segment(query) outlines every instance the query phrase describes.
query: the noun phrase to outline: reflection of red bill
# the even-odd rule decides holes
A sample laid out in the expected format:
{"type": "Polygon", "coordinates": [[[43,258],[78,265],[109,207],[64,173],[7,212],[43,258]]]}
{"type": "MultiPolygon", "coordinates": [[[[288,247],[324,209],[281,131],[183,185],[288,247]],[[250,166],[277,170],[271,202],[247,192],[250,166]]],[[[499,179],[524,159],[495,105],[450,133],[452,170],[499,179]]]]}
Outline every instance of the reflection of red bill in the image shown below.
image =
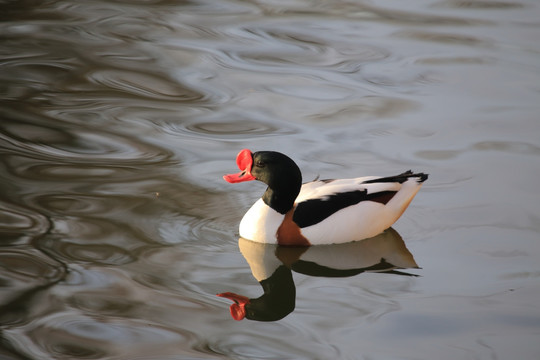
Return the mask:
{"type": "Polygon", "coordinates": [[[245,306],[250,303],[250,298],[230,292],[217,294],[217,296],[226,298],[235,302],[230,306],[230,310],[231,314],[234,319],[239,321],[245,318],[246,312],[245,306]]]}
{"type": "Polygon", "coordinates": [[[242,172],[235,174],[228,174],[223,176],[224,180],[230,183],[235,183],[248,181],[255,180],[255,177],[251,175],[251,169],[253,164],[253,160],[251,151],[247,149],[242,149],[238,154],[236,160],[237,165],[242,172]]]}

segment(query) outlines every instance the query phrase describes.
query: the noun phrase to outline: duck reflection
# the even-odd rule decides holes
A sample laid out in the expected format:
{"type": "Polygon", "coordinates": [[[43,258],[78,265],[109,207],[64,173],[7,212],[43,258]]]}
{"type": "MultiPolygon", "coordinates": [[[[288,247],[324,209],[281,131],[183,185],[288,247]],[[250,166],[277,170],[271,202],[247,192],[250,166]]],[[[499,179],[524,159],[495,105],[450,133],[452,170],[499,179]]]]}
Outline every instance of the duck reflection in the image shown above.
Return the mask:
{"type": "Polygon", "coordinates": [[[236,320],[248,319],[260,321],[276,321],[282,319],[295,309],[296,290],[292,275],[292,271],[311,276],[324,277],[349,277],[365,272],[379,272],[410,276],[417,276],[397,269],[418,268],[413,256],[406,247],[402,238],[394,229],[390,228],[377,236],[361,241],[335,245],[323,245],[308,247],[286,247],[259,243],[241,238],[239,240],[240,251],[247,261],[256,280],[261,284],[264,293],[261,297],[251,299],[245,296],[229,292],[222,293],[217,295],[234,301],[230,308],[232,317],[236,320]]]}

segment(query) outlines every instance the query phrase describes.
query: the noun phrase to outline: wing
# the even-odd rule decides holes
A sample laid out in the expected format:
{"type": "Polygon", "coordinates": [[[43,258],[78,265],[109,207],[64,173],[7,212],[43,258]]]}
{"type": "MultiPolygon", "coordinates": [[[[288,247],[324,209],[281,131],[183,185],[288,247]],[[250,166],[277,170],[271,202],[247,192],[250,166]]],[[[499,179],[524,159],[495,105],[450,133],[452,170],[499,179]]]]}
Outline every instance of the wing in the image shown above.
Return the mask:
{"type": "Polygon", "coordinates": [[[384,191],[372,193],[368,193],[367,189],[363,190],[359,190],[339,193],[330,195],[324,198],[311,199],[303,201],[297,204],[293,216],[293,221],[301,228],[316,224],[322,221],[338,211],[347,207],[358,204],[363,201],[371,201],[386,204],[398,191],[384,191]]]}
{"type": "Polygon", "coordinates": [[[364,177],[352,179],[328,180],[322,180],[304,184],[296,201],[296,207],[293,216],[293,221],[301,228],[313,225],[322,221],[338,211],[347,207],[358,204],[364,201],[369,201],[379,203],[384,205],[390,201],[397,192],[401,189],[402,183],[411,178],[417,178],[417,182],[422,182],[427,179],[427,175],[421,174],[414,174],[409,171],[399,175],[390,177],[364,177]]]}

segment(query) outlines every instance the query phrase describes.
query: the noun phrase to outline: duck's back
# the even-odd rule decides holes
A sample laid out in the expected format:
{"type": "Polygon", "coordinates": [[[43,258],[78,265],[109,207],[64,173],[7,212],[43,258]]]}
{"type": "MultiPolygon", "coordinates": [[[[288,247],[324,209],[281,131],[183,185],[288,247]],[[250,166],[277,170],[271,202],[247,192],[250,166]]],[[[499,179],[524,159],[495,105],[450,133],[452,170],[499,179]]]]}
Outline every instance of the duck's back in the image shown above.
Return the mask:
{"type": "Polygon", "coordinates": [[[328,180],[312,182],[304,185],[297,199],[293,216],[293,220],[301,229],[301,233],[314,245],[319,244],[342,243],[373,237],[391,226],[403,213],[420,188],[426,177],[422,174],[409,174],[405,176],[385,178],[371,177],[365,177],[352,179],[328,180]]]}

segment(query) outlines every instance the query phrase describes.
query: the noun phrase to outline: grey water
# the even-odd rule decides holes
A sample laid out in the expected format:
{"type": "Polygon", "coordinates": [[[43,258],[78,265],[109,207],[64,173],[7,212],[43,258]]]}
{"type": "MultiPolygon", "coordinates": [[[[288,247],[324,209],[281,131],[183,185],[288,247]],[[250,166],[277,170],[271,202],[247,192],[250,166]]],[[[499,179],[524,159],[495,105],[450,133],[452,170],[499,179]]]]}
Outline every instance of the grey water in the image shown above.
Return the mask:
{"type": "Polygon", "coordinates": [[[292,1],[266,0],[120,1],[22,1],[0,1],[0,359],[132,359],[539,359],[540,353],[540,201],[540,4],[535,0],[292,1]],[[431,175],[399,222],[379,237],[346,245],[312,249],[285,249],[239,241],[238,224],[243,214],[265,189],[261,183],[227,184],[221,176],[236,171],[235,156],[241,149],[282,151],[292,157],[303,171],[304,179],[391,175],[410,169],[431,175]],[[215,295],[226,291],[262,301],[260,316],[237,321],[230,314],[231,301],[215,295]]]}

